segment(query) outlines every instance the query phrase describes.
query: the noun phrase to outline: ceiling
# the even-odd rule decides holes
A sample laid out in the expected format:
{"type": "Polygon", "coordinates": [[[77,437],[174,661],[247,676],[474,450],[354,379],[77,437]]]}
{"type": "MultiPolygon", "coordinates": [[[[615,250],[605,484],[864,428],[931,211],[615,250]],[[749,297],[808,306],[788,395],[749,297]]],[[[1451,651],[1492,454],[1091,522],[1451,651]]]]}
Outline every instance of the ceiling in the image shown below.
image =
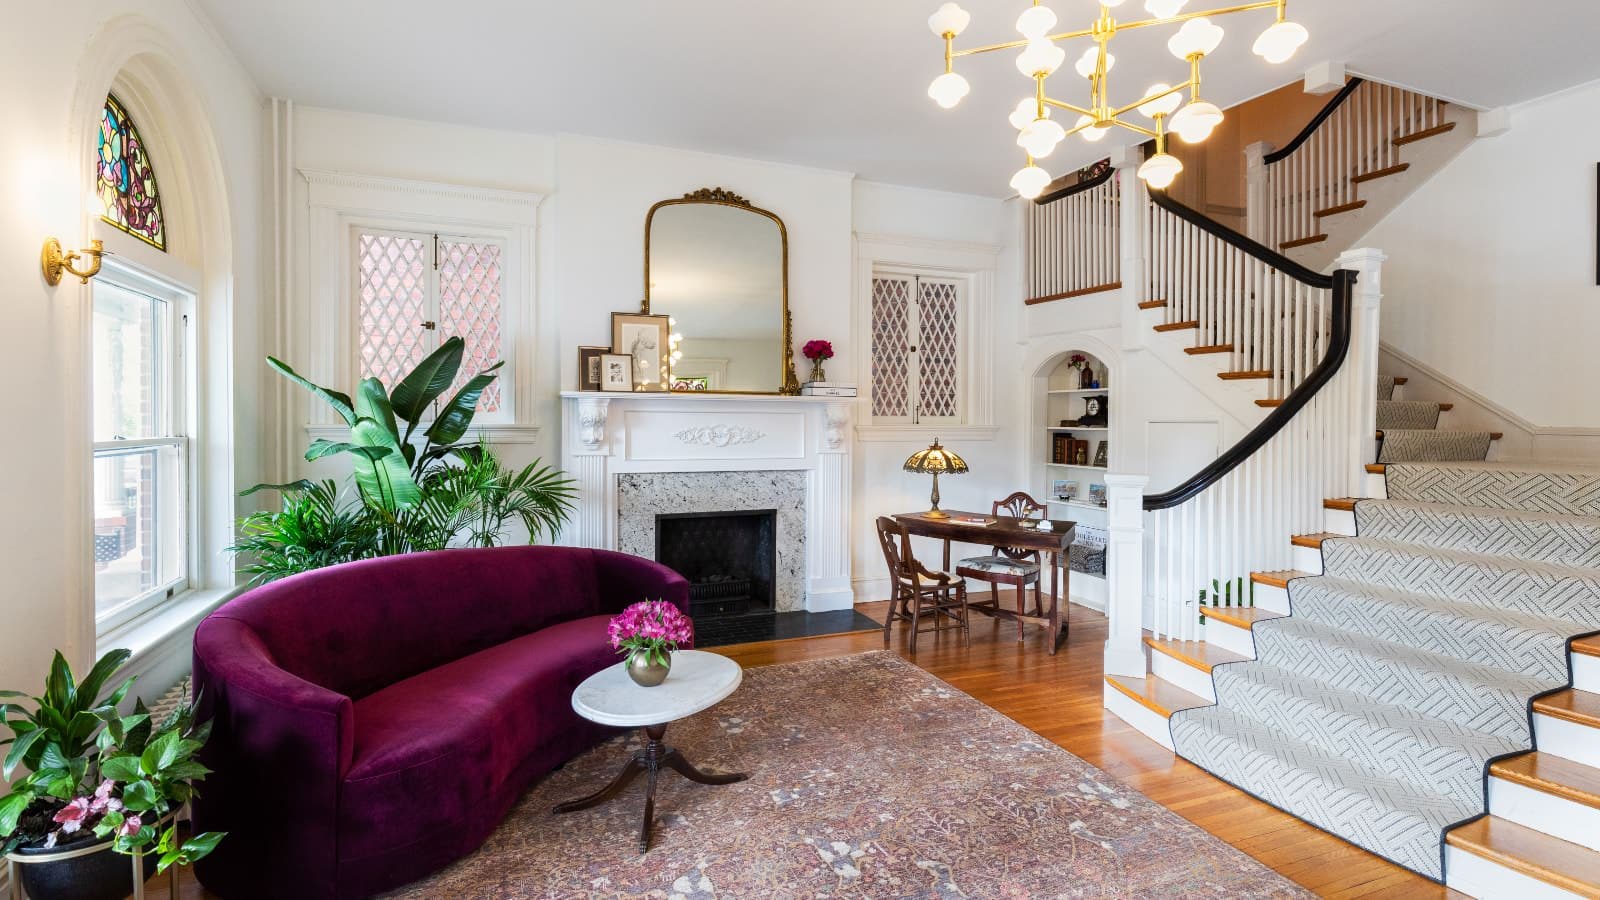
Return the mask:
{"type": "MultiPolygon", "coordinates": [[[[939,0],[812,0],[804,4],[718,0],[455,0],[444,5],[433,0],[197,0],[266,92],[307,104],[396,116],[544,133],[576,133],[821,167],[884,182],[1002,197],[1022,157],[1005,116],[1030,89],[1007,51],[957,61],[973,90],[955,111],[939,110],[924,92],[941,67],[941,45],[924,24],[939,0]]],[[[1273,68],[1251,54],[1248,47],[1272,15],[1261,11],[1218,18],[1228,35],[1203,71],[1206,97],[1224,107],[1298,78],[1308,64],[1341,59],[1353,71],[1484,108],[1512,104],[1599,77],[1600,2],[1580,0],[1290,0],[1290,17],[1310,28],[1311,41],[1292,62],[1273,68]]],[[[1171,28],[1121,34],[1114,42],[1113,102],[1126,102],[1149,83],[1182,79],[1185,70],[1163,47],[1171,28]]],[[[974,19],[957,46],[1010,40],[1024,1],[964,0],[974,19]]],[[[1043,164],[1055,175],[1104,156],[1109,139],[1097,145],[1065,144],[1043,164]]],[[[1069,68],[1081,44],[1067,44],[1068,63],[1051,81],[1053,96],[1076,103],[1085,89],[1069,68]]],[[[1093,0],[1047,0],[1066,26],[1087,25],[1099,5],[1093,0]]],[[[1143,14],[1138,0],[1129,0],[1124,19],[1143,14]]]]}

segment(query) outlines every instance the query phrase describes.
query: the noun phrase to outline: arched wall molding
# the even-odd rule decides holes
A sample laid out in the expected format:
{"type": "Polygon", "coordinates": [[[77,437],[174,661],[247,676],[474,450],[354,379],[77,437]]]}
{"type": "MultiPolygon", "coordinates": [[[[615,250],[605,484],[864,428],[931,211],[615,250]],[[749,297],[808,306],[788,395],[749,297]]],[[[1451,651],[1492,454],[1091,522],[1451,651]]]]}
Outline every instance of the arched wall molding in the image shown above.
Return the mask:
{"type": "MultiPolygon", "coordinates": [[[[94,194],[98,126],[106,95],[115,92],[139,126],[157,170],[167,234],[168,254],[141,246],[127,250],[127,263],[160,278],[182,282],[195,293],[195,378],[191,401],[197,421],[191,439],[195,489],[191,509],[191,587],[220,591],[235,580],[227,556],[220,551],[231,542],[234,514],[234,471],[233,371],[235,260],[232,217],[223,159],[205,99],[197,90],[206,81],[179,42],[159,24],[137,13],[107,19],[84,46],[68,111],[65,147],[76,161],[79,236],[104,236],[116,230],[100,222],[85,200],[94,194]]],[[[77,285],[61,292],[61,301],[76,303],[78,366],[67,373],[65,401],[81,411],[69,433],[67,452],[85,461],[72,501],[79,559],[70,598],[68,646],[76,664],[85,665],[97,654],[92,560],[91,381],[86,363],[91,357],[91,286],[77,285]]]]}

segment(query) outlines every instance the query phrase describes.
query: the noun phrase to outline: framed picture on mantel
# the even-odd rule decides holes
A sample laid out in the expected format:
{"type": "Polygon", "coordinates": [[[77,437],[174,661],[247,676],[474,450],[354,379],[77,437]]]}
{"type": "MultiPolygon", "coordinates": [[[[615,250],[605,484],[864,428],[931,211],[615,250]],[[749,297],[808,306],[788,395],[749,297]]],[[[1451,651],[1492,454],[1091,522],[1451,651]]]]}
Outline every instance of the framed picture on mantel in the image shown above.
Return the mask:
{"type": "Polygon", "coordinates": [[[634,361],[633,390],[644,391],[668,391],[670,322],[669,316],[625,313],[612,313],[613,353],[631,355],[634,361]]]}

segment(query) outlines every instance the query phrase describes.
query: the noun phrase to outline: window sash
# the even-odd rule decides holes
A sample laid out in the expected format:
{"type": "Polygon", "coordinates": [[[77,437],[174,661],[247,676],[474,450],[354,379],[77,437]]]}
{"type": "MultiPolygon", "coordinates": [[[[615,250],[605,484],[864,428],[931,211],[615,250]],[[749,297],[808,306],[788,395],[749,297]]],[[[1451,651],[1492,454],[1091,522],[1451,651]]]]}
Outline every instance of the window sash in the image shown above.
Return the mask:
{"type": "Polygon", "coordinates": [[[967,287],[963,279],[932,276],[913,271],[875,269],[871,281],[871,318],[870,375],[872,416],[875,423],[890,425],[963,424],[966,416],[965,401],[969,333],[967,287]],[[932,342],[948,363],[949,374],[929,370],[932,342]],[[926,307],[947,302],[953,305],[945,322],[937,322],[926,307]],[[948,411],[943,413],[930,412],[929,401],[935,391],[946,395],[940,399],[948,411]]]}

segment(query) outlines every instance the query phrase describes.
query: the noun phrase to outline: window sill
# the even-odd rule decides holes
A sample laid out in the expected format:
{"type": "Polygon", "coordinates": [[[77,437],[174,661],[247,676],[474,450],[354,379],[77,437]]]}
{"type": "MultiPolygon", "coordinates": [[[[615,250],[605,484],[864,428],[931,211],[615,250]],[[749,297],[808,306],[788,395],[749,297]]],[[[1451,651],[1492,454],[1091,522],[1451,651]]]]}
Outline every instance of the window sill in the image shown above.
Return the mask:
{"type": "Polygon", "coordinates": [[[187,644],[194,628],[200,620],[243,589],[238,586],[221,589],[203,589],[187,591],[150,611],[99,636],[97,640],[97,657],[114,648],[125,648],[132,651],[129,668],[142,668],[141,663],[172,651],[177,643],[187,644]]]}
{"type": "Polygon", "coordinates": [[[992,425],[865,425],[856,427],[857,439],[863,442],[909,442],[928,443],[937,438],[947,442],[955,440],[968,442],[979,441],[992,441],[997,438],[1000,428],[992,425]]]}

